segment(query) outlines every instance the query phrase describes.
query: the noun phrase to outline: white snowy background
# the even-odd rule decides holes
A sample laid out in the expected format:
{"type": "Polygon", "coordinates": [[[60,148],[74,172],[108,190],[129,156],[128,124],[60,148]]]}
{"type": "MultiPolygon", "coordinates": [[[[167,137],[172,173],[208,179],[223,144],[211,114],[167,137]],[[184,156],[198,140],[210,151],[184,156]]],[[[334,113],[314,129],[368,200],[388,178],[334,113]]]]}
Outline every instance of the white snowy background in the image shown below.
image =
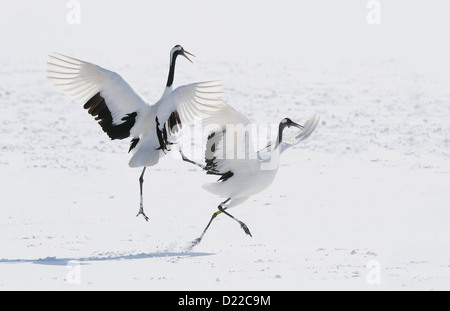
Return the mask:
{"type": "Polygon", "coordinates": [[[79,290],[119,289],[156,290],[306,290],[312,289],[401,290],[449,290],[450,284],[450,45],[448,39],[450,5],[445,1],[388,0],[302,1],[142,1],[80,0],[80,24],[67,23],[67,0],[19,0],[1,2],[0,18],[0,290],[24,289],[79,290]],[[129,141],[111,141],[84,109],[52,87],[45,77],[47,55],[55,50],[118,72],[149,100],[156,101],[163,91],[167,75],[170,48],[179,43],[197,56],[192,64],[180,58],[177,65],[175,85],[219,79],[225,84],[224,99],[257,123],[276,123],[287,116],[300,123],[315,113],[321,114],[321,122],[309,140],[283,154],[280,170],[273,186],[233,210],[233,214],[248,225],[254,237],[247,236],[229,217],[218,217],[201,243],[191,251],[184,250],[199,235],[221,200],[201,189],[202,184],[216,179],[169,155],[147,172],[145,182],[145,206],[150,222],[135,217],[139,205],[138,169],[127,168],[129,141]],[[370,24],[367,20],[373,1],[380,4],[380,24],[370,24]]]}

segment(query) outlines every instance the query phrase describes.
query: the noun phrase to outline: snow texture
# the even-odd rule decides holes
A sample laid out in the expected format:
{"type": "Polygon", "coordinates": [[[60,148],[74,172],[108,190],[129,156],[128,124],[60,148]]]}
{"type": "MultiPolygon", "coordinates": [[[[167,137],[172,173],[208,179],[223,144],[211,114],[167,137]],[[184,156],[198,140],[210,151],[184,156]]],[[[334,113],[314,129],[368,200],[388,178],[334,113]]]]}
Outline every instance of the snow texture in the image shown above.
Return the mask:
{"type": "Polygon", "coordinates": [[[169,1],[128,5],[118,1],[80,1],[81,23],[72,25],[65,20],[69,10],[65,1],[13,1],[0,11],[0,137],[0,290],[103,290],[308,290],[312,289],[401,290],[450,290],[450,64],[447,37],[449,4],[433,1],[434,5],[417,1],[381,1],[381,24],[368,25],[366,1],[289,2],[283,5],[272,1],[169,1]],[[56,51],[115,70],[152,103],[162,95],[167,75],[170,48],[178,43],[197,56],[192,64],[182,59],[178,60],[174,86],[219,78],[224,84],[224,100],[258,124],[277,124],[284,116],[300,123],[317,113],[322,118],[314,134],[282,155],[280,169],[272,186],[232,210],[232,214],[246,223],[254,236],[247,237],[236,222],[219,214],[201,243],[189,252],[185,248],[200,235],[221,199],[203,190],[200,185],[217,179],[170,155],[146,171],[143,202],[150,222],[135,217],[139,206],[139,169],[129,169],[128,141],[111,141],[82,107],[51,86],[45,78],[47,55],[56,51]]]}

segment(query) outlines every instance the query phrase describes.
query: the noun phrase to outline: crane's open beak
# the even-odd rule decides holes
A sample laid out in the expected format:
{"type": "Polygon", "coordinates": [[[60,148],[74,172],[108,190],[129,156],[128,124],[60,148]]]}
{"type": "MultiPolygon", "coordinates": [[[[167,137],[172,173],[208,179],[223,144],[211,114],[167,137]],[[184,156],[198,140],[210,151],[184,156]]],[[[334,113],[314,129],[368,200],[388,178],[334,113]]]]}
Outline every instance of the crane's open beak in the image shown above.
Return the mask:
{"type": "Polygon", "coordinates": [[[191,59],[186,55],[189,55],[195,57],[195,55],[191,53],[190,53],[183,49],[182,54],[180,55],[182,55],[188,60],[192,63],[193,63],[191,59]]]}
{"type": "Polygon", "coordinates": [[[292,126],[296,127],[302,130],[302,131],[305,130],[305,127],[301,125],[294,122],[293,122],[287,126],[290,126],[288,127],[292,126]]]}

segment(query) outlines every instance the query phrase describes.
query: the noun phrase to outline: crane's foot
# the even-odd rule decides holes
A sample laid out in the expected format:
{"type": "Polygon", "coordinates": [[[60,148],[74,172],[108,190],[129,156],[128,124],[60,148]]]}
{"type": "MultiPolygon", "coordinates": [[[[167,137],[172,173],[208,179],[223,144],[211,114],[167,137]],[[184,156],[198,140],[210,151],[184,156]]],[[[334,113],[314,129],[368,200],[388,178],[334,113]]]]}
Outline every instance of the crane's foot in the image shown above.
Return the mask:
{"type": "Polygon", "coordinates": [[[251,237],[253,236],[251,234],[250,231],[245,223],[241,222],[239,222],[241,226],[241,227],[244,231],[245,233],[251,237]]]}
{"type": "Polygon", "coordinates": [[[147,217],[143,210],[143,208],[141,207],[137,215],[135,216],[138,217],[139,215],[143,215],[144,218],[148,223],[149,217],[147,217]]]}
{"type": "Polygon", "coordinates": [[[191,242],[191,244],[188,248],[188,250],[191,250],[197,245],[201,242],[202,238],[199,238],[195,239],[195,240],[191,242]]]}

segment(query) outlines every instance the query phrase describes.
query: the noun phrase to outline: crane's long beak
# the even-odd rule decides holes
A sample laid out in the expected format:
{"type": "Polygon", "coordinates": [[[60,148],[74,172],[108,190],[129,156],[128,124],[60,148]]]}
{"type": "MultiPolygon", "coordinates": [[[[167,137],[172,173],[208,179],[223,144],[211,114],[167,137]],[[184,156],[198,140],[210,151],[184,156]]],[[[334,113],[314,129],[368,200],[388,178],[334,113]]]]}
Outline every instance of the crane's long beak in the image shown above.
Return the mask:
{"type": "Polygon", "coordinates": [[[291,122],[293,123],[289,126],[294,126],[304,131],[305,129],[305,127],[301,125],[294,122],[291,122]]]}
{"type": "Polygon", "coordinates": [[[188,60],[192,63],[193,63],[191,59],[186,55],[189,55],[195,57],[195,55],[186,51],[187,50],[183,50],[182,54],[180,55],[182,55],[188,60]]]}

